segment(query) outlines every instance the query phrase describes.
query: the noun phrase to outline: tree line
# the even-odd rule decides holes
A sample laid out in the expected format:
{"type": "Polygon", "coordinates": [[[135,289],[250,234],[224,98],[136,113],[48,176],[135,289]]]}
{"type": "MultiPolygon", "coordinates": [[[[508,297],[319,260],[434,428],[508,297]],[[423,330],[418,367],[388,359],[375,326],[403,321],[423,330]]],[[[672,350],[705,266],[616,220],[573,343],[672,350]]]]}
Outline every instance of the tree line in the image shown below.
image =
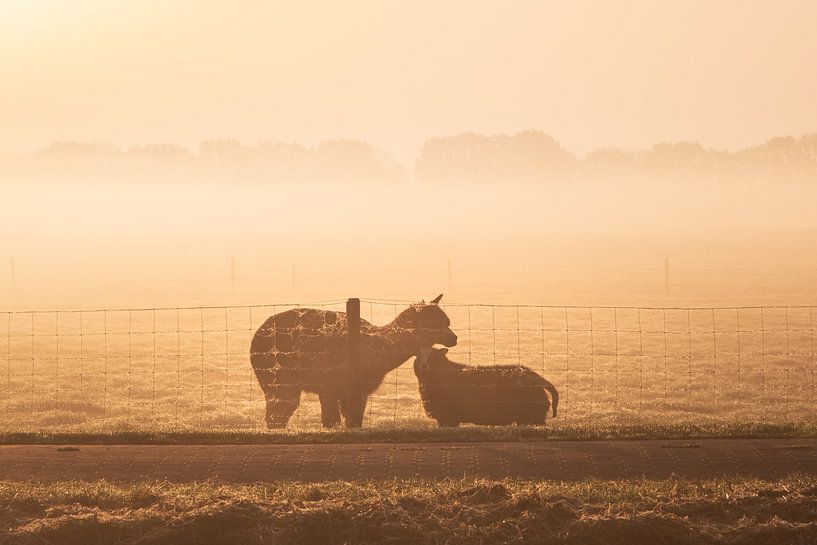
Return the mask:
{"type": "Polygon", "coordinates": [[[128,176],[183,179],[205,177],[229,181],[307,182],[328,181],[343,183],[359,181],[398,183],[416,179],[422,182],[443,183],[504,182],[542,183],[611,179],[632,180],[725,181],[732,180],[817,181],[817,134],[774,138],[762,144],[735,151],[706,148],[697,142],[675,142],[659,143],[646,150],[632,151],[614,148],[597,149],[581,157],[566,150],[552,137],[540,131],[527,130],[511,135],[488,135],[469,133],[427,139],[422,146],[413,165],[403,165],[381,149],[361,140],[339,139],[308,146],[299,143],[271,142],[250,145],[228,139],[203,141],[195,151],[175,144],[151,144],[122,149],[110,144],[70,142],[57,142],[34,153],[0,155],[0,174],[23,177],[73,175],[104,178],[128,176]]]}

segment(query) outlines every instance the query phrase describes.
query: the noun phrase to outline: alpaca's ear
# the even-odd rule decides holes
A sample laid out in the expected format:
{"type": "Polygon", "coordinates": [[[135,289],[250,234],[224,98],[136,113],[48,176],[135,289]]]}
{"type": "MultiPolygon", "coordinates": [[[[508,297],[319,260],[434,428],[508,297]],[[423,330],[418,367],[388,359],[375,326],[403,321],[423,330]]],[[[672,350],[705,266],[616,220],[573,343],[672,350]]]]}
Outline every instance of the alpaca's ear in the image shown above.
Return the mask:
{"type": "Polygon", "coordinates": [[[443,296],[443,294],[441,294],[431,301],[431,304],[437,305],[439,303],[443,296]]]}

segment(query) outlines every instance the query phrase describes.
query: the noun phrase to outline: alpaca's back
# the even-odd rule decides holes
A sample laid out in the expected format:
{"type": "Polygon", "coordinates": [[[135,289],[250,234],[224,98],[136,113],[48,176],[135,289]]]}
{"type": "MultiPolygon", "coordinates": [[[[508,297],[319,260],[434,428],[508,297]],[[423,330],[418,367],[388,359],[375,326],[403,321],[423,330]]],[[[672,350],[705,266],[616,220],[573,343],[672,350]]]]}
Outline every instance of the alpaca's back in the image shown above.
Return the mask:
{"type": "Polygon", "coordinates": [[[307,391],[314,391],[322,386],[345,381],[348,376],[347,354],[348,348],[346,313],[307,308],[290,310],[271,316],[260,326],[253,337],[250,350],[251,363],[262,388],[272,384],[297,384],[307,391]]]}

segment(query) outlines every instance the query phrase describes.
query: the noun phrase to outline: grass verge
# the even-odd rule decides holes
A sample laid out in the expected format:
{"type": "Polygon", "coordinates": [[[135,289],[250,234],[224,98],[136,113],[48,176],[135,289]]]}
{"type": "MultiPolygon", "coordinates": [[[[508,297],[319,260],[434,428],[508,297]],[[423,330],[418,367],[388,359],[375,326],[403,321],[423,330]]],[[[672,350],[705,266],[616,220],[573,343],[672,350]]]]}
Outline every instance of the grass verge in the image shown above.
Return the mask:
{"type": "Polygon", "coordinates": [[[376,443],[555,441],[599,440],[741,438],[775,438],[800,439],[817,438],[817,423],[728,423],[705,423],[590,425],[560,425],[547,428],[522,426],[441,428],[426,426],[367,428],[357,430],[261,431],[231,430],[203,431],[199,430],[151,431],[121,429],[105,430],[29,432],[0,432],[0,444],[268,444],[376,443]]]}
{"type": "Polygon", "coordinates": [[[777,481],[740,480],[590,481],[573,484],[500,480],[392,481],[356,484],[343,483],[260,485],[239,486],[210,483],[175,484],[157,483],[114,484],[102,481],[43,484],[0,483],[0,543],[89,543],[152,544],[223,543],[438,543],[478,544],[486,543],[615,544],[636,543],[690,544],[817,543],[817,478],[793,477],[777,481]]]}

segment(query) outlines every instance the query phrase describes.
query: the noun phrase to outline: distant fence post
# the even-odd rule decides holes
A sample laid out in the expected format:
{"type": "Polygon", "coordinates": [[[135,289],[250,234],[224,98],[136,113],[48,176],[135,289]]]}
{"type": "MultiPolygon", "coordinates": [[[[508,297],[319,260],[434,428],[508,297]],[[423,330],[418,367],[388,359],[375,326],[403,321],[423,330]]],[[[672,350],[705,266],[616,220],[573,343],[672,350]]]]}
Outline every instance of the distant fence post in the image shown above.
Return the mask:
{"type": "Polygon", "coordinates": [[[364,406],[360,385],[360,355],[361,351],[360,340],[360,300],[356,298],[349,298],[346,305],[348,337],[349,345],[348,349],[349,383],[348,393],[349,411],[346,417],[346,427],[358,427],[362,426],[364,406]]]}
{"type": "Polygon", "coordinates": [[[235,295],[236,273],[236,258],[231,256],[230,267],[230,275],[231,295],[235,295]]]}

